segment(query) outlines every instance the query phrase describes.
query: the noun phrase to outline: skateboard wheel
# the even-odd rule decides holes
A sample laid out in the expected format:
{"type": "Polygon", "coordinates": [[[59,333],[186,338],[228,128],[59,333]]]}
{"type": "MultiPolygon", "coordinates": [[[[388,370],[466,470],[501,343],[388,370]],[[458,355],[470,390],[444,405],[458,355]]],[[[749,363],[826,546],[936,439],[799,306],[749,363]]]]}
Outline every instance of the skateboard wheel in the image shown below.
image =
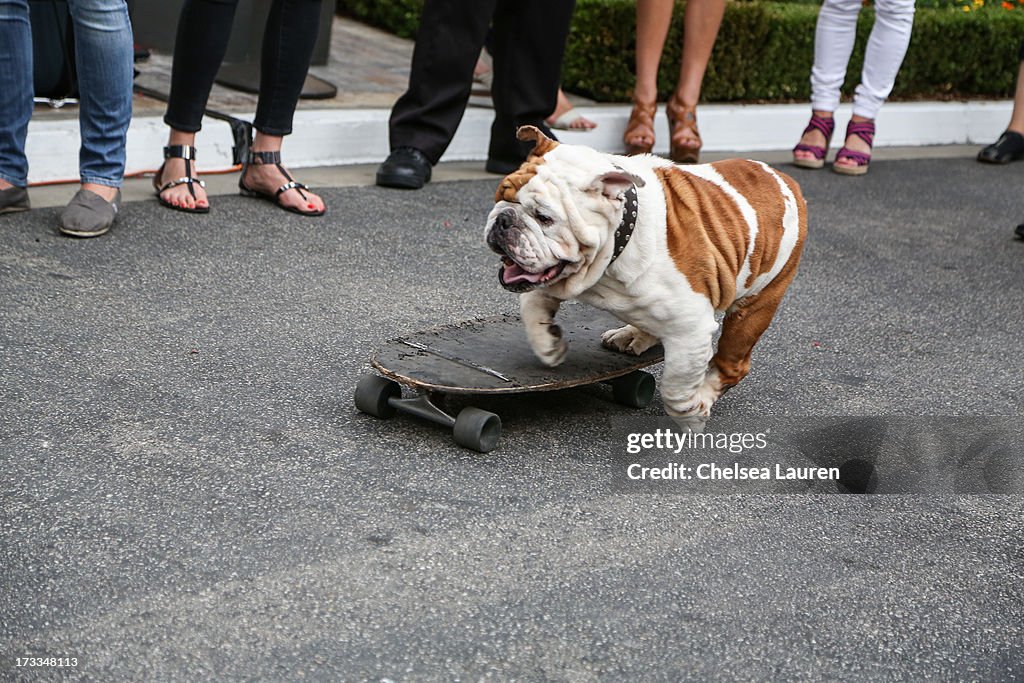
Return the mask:
{"type": "Polygon", "coordinates": [[[642,409],[648,406],[654,397],[656,385],[655,379],[651,374],[637,370],[612,381],[613,399],[618,403],[625,406],[642,409]]]}
{"type": "Polygon", "coordinates": [[[395,415],[397,411],[389,402],[390,397],[401,398],[401,388],[399,384],[393,381],[374,374],[367,374],[360,379],[356,388],[354,398],[356,407],[361,411],[379,418],[389,418],[395,415]]]}
{"type": "Polygon", "coordinates": [[[501,435],[501,424],[500,419],[496,414],[473,407],[466,407],[458,414],[453,430],[454,441],[460,446],[483,453],[489,452],[495,448],[501,435]]]}

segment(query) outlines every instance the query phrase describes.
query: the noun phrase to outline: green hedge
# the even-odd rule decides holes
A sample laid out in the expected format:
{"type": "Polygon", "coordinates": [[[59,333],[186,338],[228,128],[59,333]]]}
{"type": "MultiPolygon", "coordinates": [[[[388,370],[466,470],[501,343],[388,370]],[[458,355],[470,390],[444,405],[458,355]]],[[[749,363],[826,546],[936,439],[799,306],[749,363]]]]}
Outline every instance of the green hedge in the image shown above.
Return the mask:
{"type": "MultiPolygon", "coordinates": [[[[967,12],[951,8],[919,8],[916,13],[913,37],[892,97],[901,99],[1011,96],[1018,68],[1018,48],[1024,33],[1024,11],[998,9],[967,12]]],[[[813,57],[813,42],[818,6],[807,3],[757,2],[729,2],[704,83],[703,98],[708,101],[787,101],[809,99],[809,74],[813,57]]],[[[577,0],[563,71],[563,87],[601,101],[627,101],[634,77],[635,0],[577,0]]],[[[339,7],[349,15],[406,37],[414,37],[422,0],[339,0],[339,7]]],[[[660,98],[667,99],[674,85],[681,56],[683,2],[678,1],[663,56],[659,76],[660,98]]],[[[860,13],[857,44],[849,64],[847,90],[858,82],[865,47],[875,13],[868,7],[860,13]]]]}

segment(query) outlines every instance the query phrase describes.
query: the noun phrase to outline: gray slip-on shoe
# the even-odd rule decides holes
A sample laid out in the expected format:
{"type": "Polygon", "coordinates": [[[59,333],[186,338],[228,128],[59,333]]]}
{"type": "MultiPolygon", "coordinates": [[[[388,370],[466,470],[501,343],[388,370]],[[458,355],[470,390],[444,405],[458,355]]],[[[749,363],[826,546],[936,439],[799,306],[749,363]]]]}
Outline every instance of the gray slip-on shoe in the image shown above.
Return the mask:
{"type": "Polygon", "coordinates": [[[23,187],[13,186],[5,190],[0,190],[0,214],[26,211],[30,209],[30,204],[27,189],[23,187]]]}
{"type": "Polygon", "coordinates": [[[121,194],[119,189],[113,201],[108,202],[97,194],[88,190],[81,189],[74,196],[62,212],[60,216],[59,230],[64,234],[79,237],[94,237],[106,233],[112,226],[117,216],[121,199],[121,194]]]}

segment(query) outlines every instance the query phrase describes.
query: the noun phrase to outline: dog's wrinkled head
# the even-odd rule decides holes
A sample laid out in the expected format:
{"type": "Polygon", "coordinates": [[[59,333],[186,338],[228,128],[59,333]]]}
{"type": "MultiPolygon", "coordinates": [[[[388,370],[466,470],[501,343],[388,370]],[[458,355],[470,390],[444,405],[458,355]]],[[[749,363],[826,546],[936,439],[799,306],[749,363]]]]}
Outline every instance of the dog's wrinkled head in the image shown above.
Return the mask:
{"type": "Polygon", "coordinates": [[[617,167],[612,157],[586,147],[561,144],[548,138],[537,127],[525,126],[518,130],[519,139],[535,141],[534,149],[519,169],[503,179],[496,193],[496,203],[489,215],[485,231],[487,244],[503,258],[498,281],[512,292],[524,292],[541,287],[558,289],[554,294],[560,298],[570,298],[586,290],[597,281],[610,261],[614,232],[622,219],[623,195],[632,186],[643,187],[642,179],[617,167]]]}

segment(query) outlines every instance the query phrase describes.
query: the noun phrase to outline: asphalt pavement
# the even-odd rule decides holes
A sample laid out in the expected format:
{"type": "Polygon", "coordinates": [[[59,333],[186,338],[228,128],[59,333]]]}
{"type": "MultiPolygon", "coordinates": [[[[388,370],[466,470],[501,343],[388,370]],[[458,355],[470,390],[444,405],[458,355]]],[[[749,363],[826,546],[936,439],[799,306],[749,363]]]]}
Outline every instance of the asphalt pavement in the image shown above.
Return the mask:
{"type": "MultiPolygon", "coordinates": [[[[472,401],[501,415],[505,431],[498,449],[484,456],[459,448],[443,428],[402,416],[386,422],[356,412],[351,393],[380,342],[425,327],[515,310],[515,297],[497,286],[497,262],[483,242],[483,221],[493,200],[497,179],[434,183],[415,193],[356,186],[322,190],[330,212],[321,220],[293,216],[251,199],[218,195],[208,217],[163,210],[154,200],[127,203],[117,228],[104,238],[75,241],[56,234],[57,207],[0,218],[0,521],[0,678],[15,680],[673,681],[684,680],[1024,680],[1024,498],[1020,495],[695,495],[622,492],[613,485],[621,447],[611,426],[625,414],[603,387],[472,401]],[[76,667],[18,667],[18,657],[75,657],[76,667]]],[[[721,416],[1011,416],[1024,414],[1024,244],[1011,234],[1024,217],[1024,163],[993,169],[966,159],[878,160],[863,179],[782,167],[800,182],[809,201],[810,237],[799,274],[755,355],[752,374],[715,406],[721,416]]],[[[657,398],[642,416],[663,414],[657,398]]]]}

